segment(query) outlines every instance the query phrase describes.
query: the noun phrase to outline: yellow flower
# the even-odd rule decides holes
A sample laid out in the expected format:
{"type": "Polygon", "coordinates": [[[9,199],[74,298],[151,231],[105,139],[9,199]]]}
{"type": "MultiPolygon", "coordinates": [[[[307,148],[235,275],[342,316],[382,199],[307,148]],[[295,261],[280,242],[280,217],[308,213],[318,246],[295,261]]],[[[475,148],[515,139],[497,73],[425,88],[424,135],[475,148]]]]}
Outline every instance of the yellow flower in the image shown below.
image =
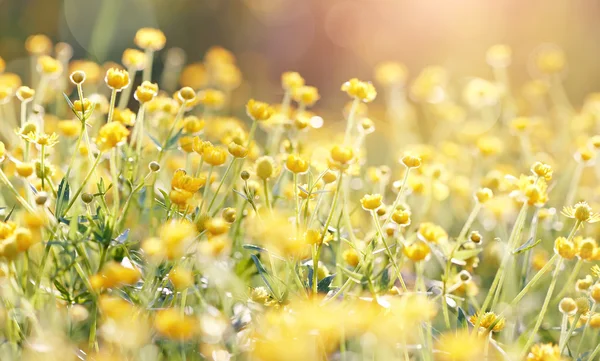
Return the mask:
{"type": "Polygon", "coordinates": [[[363,196],[360,201],[363,209],[370,211],[379,208],[382,204],[382,198],[383,198],[381,194],[368,194],[364,196],[363,196]]]}
{"type": "Polygon", "coordinates": [[[205,125],[205,121],[204,120],[192,115],[191,115],[184,118],[184,131],[187,133],[197,133],[203,130],[205,125]]]}
{"type": "Polygon", "coordinates": [[[401,158],[401,162],[405,167],[410,168],[417,168],[421,166],[421,162],[422,162],[421,158],[415,155],[408,153],[401,158]]]}
{"type": "Polygon", "coordinates": [[[114,111],[113,116],[113,120],[121,123],[126,126],[133,126],[135,123],[136,118],[136,114],[131,111],[130,109],[126,108],[125,109],[115,108],[114,111]]]}
{"type": "Polygon", "coordinates": [[[226,161],[227,157],[227,152],[224,148],[217,146],[211,146],[203,148],[202,157],[206,163],[212,166],[219,166],[223,165],[226,161]]]}
{"type": "Polygon", "coordinates": [[[55,133],[50,134],[35,132],[31,132],[25,135],[21,135],[23,139],[29,142],[36,143],[41,146],[48,147],[48,148],[52,147],[58,143],[58,135],[55,133]]]}
{"type": "Polygon", "coordinates": [[[57,60],[49,56],[44,55],[38,58],[37,67],[38,72],[42,73],[42,74],[55,77],[59,75],[62,71],[62,64],[57,60]]]}
{"type": "Polygon", "coordinates": [[[157,29],[151,28],[142,28],[137,31],[135,35],[134,42],[137,46],[143,49],[151,51],[156,51],[160,50],[165,47],[166,42],[166,38],[163,32],[157,29]]]}
{"type": "Polygon", "coordinates": [[[330,155],[332,160],[337,163],[341,165],[346,165],[352,161],[354,157],[354,153],[351,147],[339,145],[336,145],[331,148],[330,155]]]}
{"type": "Polygon", "coordinates": [[[107,72],[105,77],[105,81],[108,87],[116,91],[120,91],[125,88],[129,86],[130,82],[129,73],[124,70],[116,68],[110,68],[107,72]]]}
{"type": "Polygon", "coordinates": [[[600,214],[592,212],[591,207],[585,202],[580,202],[573,206],[565,206],[563,209],[562,214],[569,218],[575,219],[579,222],[584,223],[595,223],[600,221],[600,214]]]}
{"type": "Polygon", "coordinates": [[[273,175],[275,171],[275,163],[272,157],[268,156],[264,156],[257,159],[255,163],[255,171],[257,176],[262,179],[266,180],[270,179],[273,175]]]}
{"type": "Polygon", "coordinates": [[[225,95],[222,91],[214,89],[205,89],[198,93],[199,102],[208,108],[213,109],[220,109],[224,105],[225,101],[225,95]]]}
{"type": "Polygon", "coordinates": [[[197,330],[197,321],[192,317],[182,314],[179,309],[169,308],[158,311],[155,318],[154,326],[160,335],[164,337],[179,341],[191,339],[195,334],[197,330]]]}
{"type": "Polygon", "coordinates": [[[370,82],[366,82],[353,78],[346,82],[342,85],[341,90],[347,93],[350,97],[358,99],[366,103],[370,102],[374,100],[377,94],[374,86],[370,82]]]}
{"type": "Polygon", "coordinates": [[[564,237],[558,237],[555,241],[554,245],[554,249],[555,253],[559,255],[563,258],[568,260],[572,259],[576,256],[577,252],[574,242],[564,237]]]}
{"type": "Polygon", "coordinates": [[[138,101],[143,104],[152,101],[158,93],[158,86],[156,83],[152,83],[148,81],[144,81],[140,86],[138,86],[134,94],[134,98],[138,101]]]}
{"type": "Polygon", "coordinates": [[[252,119],[256,121],[264,121],[269,119],[274,113],[274,111],[270,105],[264,102],[257,101],[251,98],[246,105],[246,111],[248,116],[252,119]]]}
{"type": "Polygon", "coordinates": [[[491,312],[482,313],[478,312],[470,317],[469,320],[475,326],[478,322],[480,327],[488,330],[491,326],[493,332],[498,332],[502,330],[505,326],[505,319],[502,317],[498,317],[495,313],[491,312]]]}
{"type": "Polygon", "coordinates": [[[177,290],[184,290],[188,288],[194,284],[193,272],[190,270],[181,266],[175,266],[169,273],[168,277],[171,282],[177,290]]]}
{"type": "Polygon", "coordinates": [[[549,343],[545,344],[537,344],[533,345],[529,352],[527,356],[526,361],[559,361],[564,360],[562,356],[558,345],[549,343]]]}
{"type": "Polygon", "coordinates": [[[483,204],[493,198],[493,192],[488,188],[481,188],[477,190],[475,194],[475,198],[479,203],[483,204]]]}
{"type": "Polygon", "coordinates": [[[35,90],[32,89],[26,86],[20,86],[16,91],[16,95],[18,99],[22,102],[28,102],[32,100],[35,94],[35,90]]]}
{"type": "Polygon", "coordinates": [[[304,78],[298,73],[296,72],[286,72],[282,74],[281,80],[283,89],[288,91],[292,91],[297,88],[303,86],[304,86],[305,82],[304,78]]]}
{"type": "Polygon", "coordinates": [[[448,238],[447,232],[440,226],[430,222],[420,223],[417,236],[422,240],[428,242],[437,244],[445,242],[448,238]]]}
{"type": "Polygon", "coordinates": [[[435,346],[439,353],[436,353],[436,360],[445,361],[479,361],[485,358],[485,343],[481,337],[471,335],[468,330],[464,329],[456,332],[448,332],[441,335],[435,346]]]}
{"type": "Polygon", "coordinates": [[[531,172],[536,176],[544,178],[546,181],[550,181],[552,179],[553,171],[551,166],[547,164],[545,164],[541,162],[536,162],[532,165],[531,170],[531,172]]]}
{"type": "Polygon", "coordinates": [[[177,169],[174,174],[171,181],[171,188],[174,189],[184,190],[188,192],[193,193],[197,192],[206,182],[206,178],[200,177],[194,177],[187,175],[187,172],[183,169],[177,169]]]}
{"type": "Polygon", "coordinates": [[[411,261],[416,262],[422,261],[427,259],[431,251],[429,245],[425,242],[421,240],[416,240],[413,242],[405,245],[402,250],[405,256],[411,260],[411,261]]]}
{"type": "Polygon", "coordinates": [[[104,151],[110,149],[114,148],[122,144],[126,141],[128,136],[130,132],[122,123],[118,122],[113,122],[103,125],[100,129],[98,135],[97,142],[99,149],[104,151]]]}
{"type": "Polygon", "coordinates": [[[468,105],[476,109],[494,105],[498,102],[501,94],[498,86],[491,82],[480,78],[473,78],[466,86],[463,92],[463,97],[468,105]]]}
{"type": "Polygon", "coordinates": [[[136,49],[127,49],[123,52],[122,59],[122,63],[127,69],[131,69],[137,71],[144,69],[146,65],[146,57],[143,52],[136,49]]]}
{"type": "Polygon", "coordinates": [[[553,74],[561,72],[564,68],[566,64],[565,56],[562,50],[557,46],[553,44],[546,44],[538,50],[536,55],[535,62],[536,65],[541,72],[548,74],[553,74]]]}
{"type": "Polygon", "coordinates": [[[310,163],[304,159],[297,155],[291,154],[287,157],[285,165],[288,170],[293,173],[300,174],[307,172],[310,165],[310,163]]]}
{"type": "Polygon", "coordinates": [[[507,45],[503,44],[497,44],[492,46],[487,50],[486,55],[486,60],[489,65],[494,68],[505,68],[509,66],[511,62],[512,52],[511,48],[507,45]]]}
{"type": "Polygon", "coordinates": [[[343,252],[342,256],[343,258],[345,263],[352,267],[356,267],[359,263],[360,261],[359,256],[357,251],[353,249],[348,249],[343,252]]]}
{"type": "Polygon", "coordinates": [[[25,48],[29,54],[35,55],[39,55],[48,54],[52,49],[52,42],[48,36],[41,34],[36,34],[28,37],[25,42],[25,48]]]}
{"type": "Polygon", "coordinates": [[[292,97],[295,101],[308,107],[313,106],[320,98],[317,88],[312,86],[300,86],[294,88],[292,92],[292,97]]]}
{"type": "Polygon", "coordinates": [[[408,227],[411,223],[411,214],[410,210],[406,209],[398,209],[393,212],[391,216],[392,221],[397,224],[403,227],[408,227]]]}
{"type": "Polygon", "coordinates": [[[406,81],[408,75],[408,71],[405,65],[400,63],[394,62],[385,62],[376,66],[375,71],[375,79],[381,84],[386,86],[403,85],[406,81]]]}

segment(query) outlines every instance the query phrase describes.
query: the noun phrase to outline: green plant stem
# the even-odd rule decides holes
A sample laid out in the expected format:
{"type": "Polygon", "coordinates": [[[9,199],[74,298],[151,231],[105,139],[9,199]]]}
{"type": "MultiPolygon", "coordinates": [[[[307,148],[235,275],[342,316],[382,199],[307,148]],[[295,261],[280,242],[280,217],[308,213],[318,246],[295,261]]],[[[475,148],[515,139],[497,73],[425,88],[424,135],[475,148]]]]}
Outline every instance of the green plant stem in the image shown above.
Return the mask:
{"type": "Polygon", "coordinates": [[[143,81],[151,81],[152,72],[153,64],[153,54],[154,52],[150,49],[146,49],[145,51],[146,61],[146,65],[143,70],[143,81]]]}
{"type": "Polygon", "coordinates": [[[388,245],[385,239],[385,235],[382,229],[377,215],[375,210],[372,210],[371,213],[376,229],[383,244],[385,248],[387,254],[396,272],[396,277],[398,278],[402,288],[405,292],[408,290],[405,283],[399,267],[397,263],[394,255],[388,245]]]}
{"type": "Polygon", "coordinates": [[[349,145],[351,141],[352,130],[354,127],[354,120],[356,111],[360,102],[359,98],[354,98],[348,115],[346,131],[345,132],[344,143],[345,145],[349,145]]]}
{"type": "Polygon", "coordinates": [[[0,181],[2,181],[13,194],[19,203],[30,213],[35,213],[34,209],[20,194],[14,187],[4,172],[0,169],[0,181]]]}
{"type": "Polygon", "coordinates": [[[539,312],[537,320],[523,349],[522,355],[517,359],[523,359],[530,347],[533,343],[537,334],[542,323],[550,302],[562,264],[563,260],[560,257],[556,264],[555,269],[553,273],[551,282],[548,288],[546,296],[542,307],[539,312]]]}
{"type": "Polygon", "coordinates": [[[66,215],[67,213],[71,208],[77,200],[79,196],[83,190],[85,186],[94,172],[102,157],[102,153],[99,153],[95,161],[82,182],[82,183],[75,193],[73,197],[67,206],[63,213],[64,214],[66,215]]]}
{"type": "Polygon", "coordinates": [[[270,198],[268,185],[268,181],[267,179],[263,179],[263,190],[265,202],[265,205],[269,211],[270,215],[271,214],[273,213],[270,201],[270,198]]]}
{"type": "Polygon", "coordinates": [[[119,109],[123,109],[127,107],[130,97],[133,86],[134,80],[135,82],[136,71],[134,67],[128,67],[127,70],[130,80],[130,84],[123,91],[121,95],[119,100],[118,107],[119,109]]]}
{"type": "Polygon", "coordinates": [[[583,261],[582,259],[578,259],[569,276],[562,289],[554,299],[553,302],[558,302],[574,285],[575,281],[579,274],[584,262],[583,261]]]}
{"type": "Polygon", "coordinates": [[[563,338],[561,336],[561,342],[559,342],[559,347],[561,354],[564,352],[565,347],[566,347],[581,316],[581,313],[578,312],[572,322],[570,327],[563,338]]]}
{"type": "Polygon", "coordinates": [[[591,308],[590,312],[583,329],[578,345],[574,354],[575,356],[579,355],[580,350],[585,339],[586,334],[589,328],[590,322],[592,317],[591,316],[595,314],[595,311],[597,307],[597,303],[595,302],[594,302],[591,308]]]}
{"type": "Polygon", "coordinates": [[[222,176],[217,188],[208,206],[206,213],[209,213],[218,195],[220,190],[226,179],[233,166],[236,161],[236,158],[233,158],[227,167],[225,171],[222,176]]]}
{"type": "Polygon", "coordinates": [[[109,108],[109,110],[107,118],[107,123],[108,123],[112,122],[113,118],[115,105],[116,99],[117,90],[116,89],[112,89],[111,94],[109,108]]]}
{"type": "Polygon", "coordinates": [[[391,219],[391,213],[395,212],[395,211],[399,205],[403,200],[404,195],[410,171],[413,168],[406,168],[406,173],[405,171],[404,177],[399,190],[397,196],[392,205],[390,216],[385,220],[383,225],[382,228],[385,228],[390,221],[391,219]]]}

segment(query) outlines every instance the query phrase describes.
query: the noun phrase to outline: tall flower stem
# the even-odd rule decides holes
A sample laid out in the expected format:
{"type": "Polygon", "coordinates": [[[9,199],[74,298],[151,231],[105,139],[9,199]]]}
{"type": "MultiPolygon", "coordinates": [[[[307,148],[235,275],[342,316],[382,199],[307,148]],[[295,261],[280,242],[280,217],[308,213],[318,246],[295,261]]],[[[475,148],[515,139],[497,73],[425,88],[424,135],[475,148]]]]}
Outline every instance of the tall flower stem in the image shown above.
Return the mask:
{"type": "Polygon", "coordinates": [[[542,307],[539,312],[537,320],[532,330],[529,338],[524,346],[522,355],[517,359],[523,359],[530,347],[533,343],[537,334],[542,323],[553,293],[561,268],[563,260],[562,258],[559,258],[554,271],[552,275],[552,279],[547,291],[542,307]]]}
{"type": "Polygon", "coordinates": [[[346,131],[345,132],[344,143],[345,145],[349,145],[351,141],[352,130],[354,127],[354,122],[355,114],[359,105],[360,101],[358,98],[354,98],[348,115],[346,131]]]}
{"type": "Polygon", "coordinates": [[[95,161],[92,165],[90,169],[83,180],[81,185],[80,186],[74,194],[71,200],[63,212],[63,214],[66,214],[78,199],[80,195],[87,183],[94,172],[102,157],[102,153],[99,153],[95,161]]]}
{"type": "Polygon", "coordinates": [[[116,89],[112,89],[109,106],[109,109],[107,119],[107,123],[108,123],[112,122],[113,118],[115,105],[116,99],[117,90],[116,89]]]}
{"type": "Polygon", "coordinates": [[[396,272],[396,277],[398,277],[400,283],[403,291],[407,291],[407,288],[403,278],[399,267],[396,261],[395,256],[392,252],[385,239],[385,235],[380,224],[376,211],[372,210],[371,213],[376,229],[383,244],[385,248],[387,254],[396,272]]]}
{"type": "Polygon", "coordinates": [[[151,81],[152,72],[153,64],[153,54],[154,52],[150,49],[146,49],[145,52],[146,60],[146,64],[143,70],[143,81],[151,81]]]}
{"type": "MultiPolygon", "coordinates": [[[[225,171],[222,176],[221,180],[209,204],[206,212],[209,213],[218,195],[220,190],[224,183],[226,179],[236,160],[236,158],[233,158],[227,167],[225,171]]],[[[208,178],[207,181],[208,183],[208,178]]]]}
{"type": "MultiPolygon", "coordinates": [[[[403,200],[408,179],[410,171],[413,168],[406,168],[406,172],[405,173],[399,190],[397,196],[392,205],[392,209],[389,211],[393,213],[403,200]]],[[[384,222],[382,228],[385,228],[391,219],[391,217],[388,217],[384,222]]]]}

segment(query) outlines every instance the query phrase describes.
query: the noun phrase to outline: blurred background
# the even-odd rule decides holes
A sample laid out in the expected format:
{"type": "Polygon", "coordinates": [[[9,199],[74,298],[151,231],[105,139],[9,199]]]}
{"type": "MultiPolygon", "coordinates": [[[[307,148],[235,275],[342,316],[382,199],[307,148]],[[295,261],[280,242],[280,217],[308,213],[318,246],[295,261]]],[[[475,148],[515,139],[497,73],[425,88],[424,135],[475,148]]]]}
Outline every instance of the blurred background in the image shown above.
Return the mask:
{"type": "MultiPolygon", "coordinates": [[[[491,72],[485,62],[485,50],[495,43],[505,43],[513,48],[513,64],[510,69],[511,79],[517,87],[529,78],[528,64],[532,50],[541,43],[552,42],[564,48],[569,65],[565,86],[575,105],[579,105],[585,93],[597,90],[600,73],[597,60],[600,53],[600,2],[595,0],[498,0],[494,1],[466,0],[441,1],[437,0],[404,1],[400,0],[0,0],[0,55],[8,62],[8,71],[18,71],[26,63],[25,40],[30,34],[45,33],[54,40],[71,43],[75,50],[74,58],[90,58],[99,62],[120,61],[123,50],[133,46],[132,40],[136,30],[143,26],[158,27],[167,34],[167,47],[180,47],[186,52],[188,62],[199,61],[210,46],[220,45],[233,51],[254,96],[269,101],[280,100],[279,77],[283,71],[296,70],[306,77],[307,83],[318,87],[324,99],[319,103],[338,108],[348,100],[339,90],[340,84],[352,77],[371,80],[374,65],[387,59],[406,63],[412,78],[426,65],[442,65],[449,69],[452,79],[459,79],[467,75],[491,78],[491,72]]],[[[155,71],[160,70],[160,60],[155,71]]]]}

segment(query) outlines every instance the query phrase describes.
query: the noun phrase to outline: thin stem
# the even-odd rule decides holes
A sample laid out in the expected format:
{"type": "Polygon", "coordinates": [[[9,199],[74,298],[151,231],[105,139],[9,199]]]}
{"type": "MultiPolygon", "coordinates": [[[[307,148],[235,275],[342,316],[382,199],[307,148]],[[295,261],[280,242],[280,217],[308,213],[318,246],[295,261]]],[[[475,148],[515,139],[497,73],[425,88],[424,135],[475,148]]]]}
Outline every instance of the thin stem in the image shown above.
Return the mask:
{"type": "Polygon", "coordinates": [[[227,167],[225,171],[222,176],[221,180],[209,204],[206,212],[209,213],[216,199],[223,184],[234,164],[237,158],[233,158],[227,167]]]}
{"type": "Polygon", "coordinates": [[[547,292],[544,302],[540,311],[539,312],[537,320],[528,340],[523,348],[523,353],[519,359],[523,359],[530,347],[533,343],[541,325],[551,299],[561,268],[563,260],[562,258],[559,258],[552,276],[552,279],[547,292]]]}
{"type": "Polygon", "coordinates": [[[271,207],[269,191],[268,186],[268,181],[267,179],[263,179],[263,190],[265,202],[265,205],[269,211],[270,214],[272,214],[272,207],[271,207]]]}
{"type": "Polygon", "coordinates": [[[134,67],[129,67],[127,70],[131,82],[130,86],[126,87],[123,91],[121,95],[119,100],[118,107],[119,109],[123,109],[127,107],[133,86],[136,74],[136,71],[134,67]]]}
{"type": "Polygon", "coordinates": [[[112,89],[110,100],[109,109],[107,120],[107,123],[113,122],[112,121],[114,113],[115,104],[117,91],[116,89],[112,89]]]}
{"type": "MultiPolygon", "coordinates": [[[[399,205],[402,200],[403,202],[403,199],[410,171],[413,168],[406,168],[406,171],[402,182],[396,198],[392,205],[390,212],[393,213],[399,205]]],[[[391,219],[391,217],[388,217],[384,223],[382,227],[383,228],[385,228],[391,219]]]]}
{"type": "Polygon", "coordinates": [[[354,98],[348,115],[346,131],[345,130],[344,144],[349,145],[351,141],[351,136],[352,130],[354,127],[354,120],[356,111],[358,107],[360,101],[358,98],[354,98]]]}
{"type": "Polygon", "coordinates": [[[75,193],[73,197],[66,208],[63,212],[63,214],[67,214],[67,213],[71,208],[77,200],[79,196],[83,190],[85,186],[94,172],[102,157],[102,153],[99,153],[95,161],[90,169],[86,175],[82,183],[75,193]]]}
{"type": "MultiPolygon", "coordinates": [[[[566,333],[564,339],[561,337],[562,344],[560,341],[559,343],[559,347],[561,355],[562,354],[570,339],[572,335],[574,330],[576,327],[579,320],[582,314],[578,312],[572,322],[570,327],[566,333]]],[[[568,317],[567,320],[568,322],[568,317]]]]}
{"type": "Polygon", "coordinates": [[[396,276],[397,276],[401,284],[403,291],[407,291],[407,288],[402,276],[400,269],[395,259],[394,255],[391,251],[385,239],[385,236],[381,227],[376,211],[372,210],[371,213],[373,219],[378,233],[381,240],[384,245],[387,254],[396,272],[396,276]]]}
{"type": "Polygon", "coordinates": [[[151,81],[152,70],[153,66],[153,51],[150,49],[146,49],[145,52],[146,60],[146,64],[143,70],[143,81],[151,81]]]}

